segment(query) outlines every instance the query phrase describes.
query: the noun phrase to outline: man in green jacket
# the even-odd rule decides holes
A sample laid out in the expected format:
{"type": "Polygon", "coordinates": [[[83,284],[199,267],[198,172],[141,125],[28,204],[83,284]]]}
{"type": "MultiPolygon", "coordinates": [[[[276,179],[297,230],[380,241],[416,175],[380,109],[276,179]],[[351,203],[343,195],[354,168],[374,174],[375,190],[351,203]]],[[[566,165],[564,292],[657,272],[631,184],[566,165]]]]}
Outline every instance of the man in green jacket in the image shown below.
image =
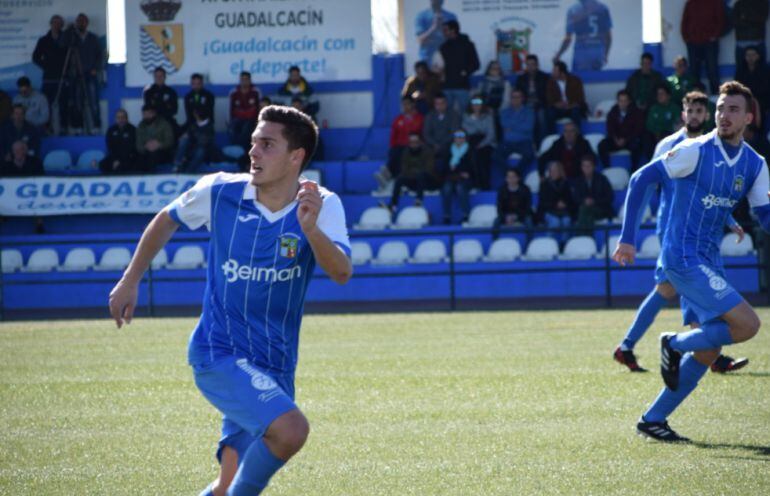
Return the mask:
{"type": "Polygon", "coordinates": [[[667,78],[668,83],[671,89],[671,100],[682,109],[682,100],[687,93],[694,90],[694,87],[697,82],[696,78],[690,73],[686,57],[679,55],[674,61],[674,66],[675,72],[667,78]]]}
{"type": "Polygon", "coordinates": [[[401,158],[401,173],[396,177],[389,209],[394,212],[397,207],[402,189],[405,186],[416,193],[415,205],[422,205],[424,191],[438,189],[439,185],[436,174],[434,154],[431,147],[424,145],[419,133],[410,133],[408,139],[408,146],[401,158]]]}
{"type": "Polygon", "coordinates": [[[139,168],[146,172],[155,172],[156,167],[161,164],[173,162],[174,134],[170,124],[164,119],[158,117],[156,108],[145,104],[142,108],[142,120],[137,128],[137,150],[139,154],[139,168]]]}
{"type": "Polygon", "coordinates": [[[663,83],[656,88],[656,103],[650,107],[647,114],[646,125],[647,134],[645,150],[648,157],[652,157],[655,146],[663,137],[667,136],[677,129],[680,122],[680,116],[681,112],[680,108],[671,98],[671,90],[667,84],[663,83]]]}

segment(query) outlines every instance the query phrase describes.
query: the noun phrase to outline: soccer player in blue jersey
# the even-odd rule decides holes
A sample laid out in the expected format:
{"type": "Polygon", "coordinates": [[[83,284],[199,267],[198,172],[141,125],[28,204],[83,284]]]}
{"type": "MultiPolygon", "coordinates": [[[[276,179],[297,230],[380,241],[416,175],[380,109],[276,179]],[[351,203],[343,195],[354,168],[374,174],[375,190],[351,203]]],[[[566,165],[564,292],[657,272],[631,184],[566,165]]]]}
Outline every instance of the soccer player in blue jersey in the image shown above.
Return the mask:
{"type": "MultiPolygon", "coordinates": [[[[663,270],[661,257],[659,257],[655,272],[655,287],[644,300],[637,311],[636,317],[619,346],[614,350],[613,357],[617,362],[626,366],[633,372],[645,372],[646,370],[640,366],[633,351],[636,344],[643,336],[649,328],[662,307],[677,296],[675,289],[667,279],[663,270]]],[[[708,96],[700,92],[689,92],[682,100],[682,119],[685,125],[678,131],[660,141],[655,150],[654,157],[659,158],[685,139],[698,137],[702,135],[705,123],[709,120],[708,96]]],[[[673,187],[672,180],[665,176],[660,186],[660,198],[657,214],[656,234],[661,242],[669,219],[673,187]]],[[[737,370],[745,366],[749,360],[745,358],[736,359],[722,355],[710,365],[714,372],[725,372],[737,370]]],[[[744,231],[732,216],[728,216],[728,224],[731,230],[739,236],[739,241],[744,237],[744,231]]],[[[690,324],[691,320],[684,323],[690,324]]]]}
{"type": "Polygon", "coordinates": [[[661,335],[661,372],[666,385],[636,425],[640,434],[660,441],[673,442],[689,441],[669,427],[668,418],[693,390],[710,365],[718,356],[722,346],[749,340],[759,331],[760,321],[754,310],[727,281],[719,249],[723,227],[733,208],[745,196],[764,230],[770,231],[770,177],[765,160],[742,140],[743,130],[754,120],[751,112],[753,99],[751,91],[740,83],[732,81],[721,85],[716,108],[717,129],[701,137],[683,141],[666,154],[637,171],[632,178],[626,198],[626,215],[620,240],[612,258],[623,266],[634,262],[637,221],[649,186],[662,183],[666,176],[674,179],[671,212],[663,240],[662,266],[667,278],[681,296],[684,315],[692,315],[700,325],[691,331],[682,333],[665,333],[661,335]]]}
{"type": "Polygon", "coordinates": [[[305,294],[316,263],[337,283],[345,284],[351,276],[350,246],[340,197],[299,176],[307,165],[317,145],[318,129],[308,116],[290,107],[267,106],[260,112],[249,153],[251,163],[250,174],[209,174],[155,216],[142,235],[132,261],[110,295],[110,311],[118,326],[130,322],[136,305],[139,282],[155,256],[181,224],[193,230],[204,225],[211,231],[208,258],[208,271],[202,313],[189,341],[188,357],[196,384],[205,398],[223,414],[222,433],[217,454],[221,464],[220,475],[201,495],[259,495],[273,474],[301,449],[309,433],[308,422],[294,401],[294,384],[299,334],[305,294]]]}
{"type": "Polygon", "coordinates": [[[553,58],[554,64],[569,47],[574,34],[574,40],[572,71],[591,70],[600,70],[606,65],[612,39],[611,35],[612,23],[608,7],[597,0],[580,0],[568,9],[566,23],[566,34],[558,51],[553,58]]]}

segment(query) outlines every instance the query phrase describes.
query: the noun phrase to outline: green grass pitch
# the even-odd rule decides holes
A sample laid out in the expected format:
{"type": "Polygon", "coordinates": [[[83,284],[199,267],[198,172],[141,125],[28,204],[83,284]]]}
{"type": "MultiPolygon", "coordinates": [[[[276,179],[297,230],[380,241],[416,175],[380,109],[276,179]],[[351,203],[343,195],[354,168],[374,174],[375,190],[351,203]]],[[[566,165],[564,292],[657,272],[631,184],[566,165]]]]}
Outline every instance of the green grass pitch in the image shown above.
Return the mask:
{"type": "MultiPolygon", "coordinates": [[[[764,328],[751,343],[730,347],[729,354],[750,356],[750,366],[731,377],[708,373],[695,393],[671,419],[671,426],[698,442],[688,446],[663,445],[639,439],[634,430],[636,419],[662,387],[659,373],[631,374],[611,360],[611,353],[632,318],[633,311],[570,311],[308,316],[303,325],[297,384],[297,401],[311,422],[311,436],[304,450],[272,479],[267,495],[356,495],[713,494],[770,495],[770,330],[764,328]]],[[[197,392],[186,364],[186,341],[195,319],[139,319],[120,332],[108,321],[0,323],[0,495],[195,495],[214,478],[217,468],[213,455],[219,431],[219,415],[197,392]]],[[[638,347],[641,364],[657,371],[657,336],[661,331],[679,329],[678,312],[667,309],[638,347]]],[[[770,323],[770,309],[760,309],[760,317],[770,323]]]]}

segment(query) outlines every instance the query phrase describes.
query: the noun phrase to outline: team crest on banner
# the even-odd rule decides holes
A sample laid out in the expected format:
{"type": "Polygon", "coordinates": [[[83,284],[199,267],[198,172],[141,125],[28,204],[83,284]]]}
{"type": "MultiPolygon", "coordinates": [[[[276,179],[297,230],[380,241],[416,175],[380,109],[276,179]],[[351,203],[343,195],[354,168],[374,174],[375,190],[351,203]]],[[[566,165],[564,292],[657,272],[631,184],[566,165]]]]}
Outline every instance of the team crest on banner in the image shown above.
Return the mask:
{"type": "Polygon", "coordinates": [[[183,25],[178,23],[174,24],[170,23],[183,4],[178,0],[143,0],[141,8],[151,22],[159,22],[159,24],[148,24],[140,26],[140,59],[143,67],[148,73],[152,73],[157,67],[163,67],[168,74],[175,74],[181,67],[184,60],[184,34],[183,25]]]}
{"type": "Polygon", "coordinates": [[[283,235],[280,239],[280,255],[285,258],[295,258],[297,254],[298,250],[299,240],[299,236],[290,233],[283,235]]]}
{"type": "Polygon", "coordinates": [[[524,70],[527,55],[531,53],[530,41],[535,24],[525,19],[515,17],[513,18],[503,19],[500,24],[507,26],[503,28],[499,25],[495,27],[496,49],[498,60],[504,72],[518,72],[524,70]]]}

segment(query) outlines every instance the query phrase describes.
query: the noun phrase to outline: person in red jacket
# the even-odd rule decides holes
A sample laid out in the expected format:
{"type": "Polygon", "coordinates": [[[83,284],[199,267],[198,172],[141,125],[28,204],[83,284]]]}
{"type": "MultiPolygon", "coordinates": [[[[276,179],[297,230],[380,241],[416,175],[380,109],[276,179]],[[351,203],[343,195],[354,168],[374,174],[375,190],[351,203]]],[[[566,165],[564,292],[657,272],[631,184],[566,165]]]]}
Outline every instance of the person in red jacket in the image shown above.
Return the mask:
{"type": "Polygon", "coordinates": [[[722,34],[725,26],[725,8],[723,0],[687,0],[681,22],[681,34],[686,44],[691,70],[696,79],[700,80],[701,74],[701,67],[705,64],[711,94],[717,94],[719,86],[718,64],[719,38],[722,34]]]}
{"type": "Polygon", "coordinates": [[[407,96],[402,98],[401,103],[402,113],[397,116],[392,123],[389,146],[390,146],[389,155],[388,168],[392,176],[395,177],[399,174],[401,153],[409,145],[409,135],[414,133],[422,136],[423,120],[423,115],[416,111],[416,106],[414,101],[411,97],[407,96]]]}
{"type": "Polygon", "coordinates": [[[598,144],[598,153],[603,166],[610,167],[610,153],[621,150],[628,150],[631,154],[632,169],[636,170],[639,166],[641,146],[641,138],[645,130],[643,112],[635,106],[628,91],[624,89],[617,92],[616,103],[607,115],[606,122],[607,136],[598,144]]]}
{"type": "Polygon", "coordinates": [[[239,85],[231,91],[229,96],[230,106],[230,112],[229,135],[231,143],[242,146],[246,150],[250,149],[251,135],[255,128],[260,108],[260,91],[252,84],[250,72],[245,71],[240,73],[239,85]]]}

